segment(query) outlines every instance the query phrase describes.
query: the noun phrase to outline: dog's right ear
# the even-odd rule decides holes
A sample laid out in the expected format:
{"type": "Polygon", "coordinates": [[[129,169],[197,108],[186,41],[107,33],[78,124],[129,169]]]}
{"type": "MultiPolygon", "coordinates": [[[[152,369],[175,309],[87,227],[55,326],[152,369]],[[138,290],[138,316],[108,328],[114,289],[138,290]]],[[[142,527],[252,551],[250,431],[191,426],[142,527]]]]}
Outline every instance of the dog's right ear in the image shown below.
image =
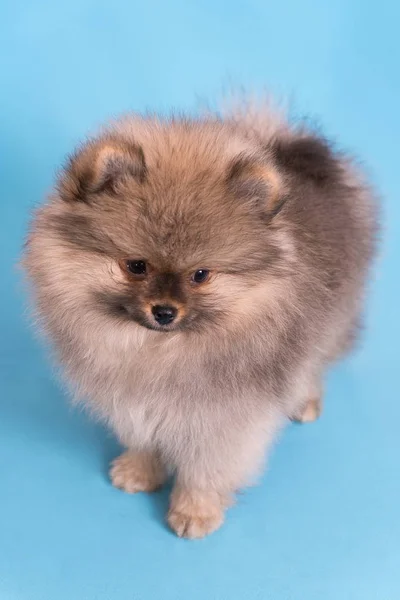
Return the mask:
{"type": "Polygon", "coordinates": [[[90,141],[74,154],[69,160],[59,179],[58,190],[61,199],[67,202],[90,202],[91,195],[103,192],[114,193],[118,184],[131,177],[141,183],[145,180],[147,170],[143,151],[140,146],[109,138],[99,141],[90,141]]]}
{"type": "Polygon", "coordinates": [[[282,207],[285,199],[284,190],[280,175],[276,168],[267,162],[264,157],[247,156],[243,154],[235,158],[229,166],[226,180],[229,191],[233,193],[241,201],[258,208],[261,212],[270,216],[277,214],[282,207]]]}

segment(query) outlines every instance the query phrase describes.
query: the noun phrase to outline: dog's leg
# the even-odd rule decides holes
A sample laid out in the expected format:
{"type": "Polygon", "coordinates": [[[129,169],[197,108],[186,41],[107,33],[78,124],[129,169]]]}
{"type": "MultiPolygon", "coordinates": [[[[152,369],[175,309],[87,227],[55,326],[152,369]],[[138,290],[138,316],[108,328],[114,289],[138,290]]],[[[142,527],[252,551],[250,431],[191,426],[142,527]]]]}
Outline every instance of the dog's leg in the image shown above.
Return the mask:
{"type": "Polygon", "coordinates": [[[113,461],[110,471],[110,477],[114,486],[123,490],[129,493],[143,492],[152,492],[159,488],[164,482],[166,478],[165,471],[156,454],[149,452],[136,452],[128,450],[113,461]]]}
{"type": "Polygon", "coordinates": [[[273,440],[283,420],[283,416],[276,411],[272,411],[259,418],[246,422],[238,420],[233,423],[232,414],[230,427],[225,422],[217,429],[211,420],[207,420],[207,428],[197,439],[191,438],[190,444],[182,454],[176,466],[176,482],[172,493],[168,519],[169,526],[181,537],[200,538],[211,533],[223,524],[225,510],[233,503],[235,494],[239,490],[248,485],[254,483],[263,466],[266,450],[273,440]]]}

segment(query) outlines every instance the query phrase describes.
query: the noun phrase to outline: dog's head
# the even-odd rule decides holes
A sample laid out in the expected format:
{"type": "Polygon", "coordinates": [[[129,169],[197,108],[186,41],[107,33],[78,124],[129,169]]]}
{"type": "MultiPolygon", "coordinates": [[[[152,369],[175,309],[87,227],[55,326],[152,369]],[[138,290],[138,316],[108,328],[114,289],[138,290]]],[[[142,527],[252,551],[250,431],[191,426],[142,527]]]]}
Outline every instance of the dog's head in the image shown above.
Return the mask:
{"type": "MultiPolygon", "coordinates": [[[[59,179],[57,194],[40,213],[32,235],[38,238],[48,262],[46,277],[50,287],[57,285],[60,302],[64,294],[73,298],[76,306],[90,303],[109,318],[135,322],[150,329],[166,332],[180,330],[200,330],[246,319],[273,295],[278,273],[284,272],[291,245],[275,221],[285,198],[284,184],[270,154],[214,123],[174,122],[167,124],[141,122],[137,137],[121,126],[84,145],[70,160],[59,179]]],[[[38,264],[37,271],[45,271],[38,264]]]]}

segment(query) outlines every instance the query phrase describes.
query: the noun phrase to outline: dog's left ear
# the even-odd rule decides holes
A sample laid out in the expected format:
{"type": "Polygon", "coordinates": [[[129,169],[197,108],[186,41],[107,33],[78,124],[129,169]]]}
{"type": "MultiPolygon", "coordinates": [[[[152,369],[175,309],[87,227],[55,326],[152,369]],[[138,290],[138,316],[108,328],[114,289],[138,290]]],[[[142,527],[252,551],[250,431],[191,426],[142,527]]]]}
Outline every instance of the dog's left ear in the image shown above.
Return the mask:
{"type": "Polygon", "coordinates": [[[274,166],[259,158],[242,154],[235,158],[231,163],[228,169],[227,184],[230,192],[257,208],[263,213],[268,216],[273,216],[277,214],[283,206],[284,198],[283,182],[277,170],[274,166]]]}

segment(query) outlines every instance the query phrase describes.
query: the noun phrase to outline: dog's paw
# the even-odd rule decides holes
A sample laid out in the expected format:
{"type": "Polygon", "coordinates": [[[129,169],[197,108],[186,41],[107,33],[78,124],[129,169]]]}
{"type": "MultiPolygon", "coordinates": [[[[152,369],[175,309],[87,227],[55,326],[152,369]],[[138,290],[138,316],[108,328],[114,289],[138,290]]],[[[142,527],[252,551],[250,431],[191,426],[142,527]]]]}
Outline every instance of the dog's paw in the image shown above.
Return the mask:
{"type": "Polygon", "coordinates": [[[118,488],[130,493],[145,492],[152,492],[159,488],[163,483],[165,479],[165,474],[162,467],[155,456],[150,453],[142,452],[134,453],[136,452],[127,451],[113,461],[110,471],[110,477],[113,485],[118,488]]]}
{"type": "Polygon", "coordinates": [[[168,515],[168,523],[172,530],[174,530],[179,537],[183,537],[191,539],[202,538],[216,530],[221,526],[224,520],[224,511],[221,502],[213,496],[208,497],[204,494],[188,493],[182,490],[178,493],[173,495],[170,509],[168,515]]]}
{"type": "Polygon", "coordinates": [[[190,539],[203,538],[219,528],[223,522],[223,514],[207,514],[203,513],[197,514],[187,514],[172,510],[169,513],[168,518],[168,522],[172,530],[174,530],[179,537],[184,537],[190,539]]]}
{"type": "Polygon", "coordinates": [[[297,414],[291,419],[300,423],[307,423],[316,421],[319,417],[322,411],[322,401],[320,397],[316,398],[313,398],[309,400],[302,410],[297,413],[297,414]]]}

